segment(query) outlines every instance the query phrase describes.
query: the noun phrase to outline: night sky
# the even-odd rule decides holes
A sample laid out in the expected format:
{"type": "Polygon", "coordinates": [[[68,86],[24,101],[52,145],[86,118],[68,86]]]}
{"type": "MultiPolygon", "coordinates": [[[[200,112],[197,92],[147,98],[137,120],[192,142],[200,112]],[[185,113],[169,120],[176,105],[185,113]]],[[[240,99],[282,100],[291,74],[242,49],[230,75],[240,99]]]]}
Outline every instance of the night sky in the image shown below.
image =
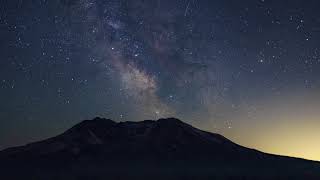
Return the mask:
{"type": "Polygon", "coordinates": [[[0,149],[43,139],[59,134],[82,120],[99,116],[119,121],[135,121],[165,117],[176,117],[199,128],[222,134],[237,143],[267,152],[320,160],[320,1],[314,0],[156,0],[0,0],[0,149]]]}

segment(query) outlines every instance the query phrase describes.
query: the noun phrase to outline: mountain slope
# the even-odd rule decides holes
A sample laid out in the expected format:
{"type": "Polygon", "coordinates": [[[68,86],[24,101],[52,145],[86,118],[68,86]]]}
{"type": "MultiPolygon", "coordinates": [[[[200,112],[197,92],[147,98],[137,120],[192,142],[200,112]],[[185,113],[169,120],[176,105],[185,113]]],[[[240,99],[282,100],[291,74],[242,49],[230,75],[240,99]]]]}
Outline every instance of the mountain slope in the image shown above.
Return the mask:
{"type": "Polygon", "coordinates": [[[320,177],[320,164],[316,162],[267,154],[240,146],[234,143],[220,135],[199,130],[175,118],[161,119],[155,121],[147,120],[139,122],[123,122],[117,123],[111,120],[99,118],[91,120],[86,120],[76,125],[62,134],[52,138],[20,147],[12,148],[0,152],[0,168],[5,171],[1,175],[8,179],[72,179],[140,179],[144,177],[151,177],[155,179],[180,179],[191,178],[195,179],[220,178],[249,179],[262,178],[266,179],[283,178],[301,178],[316,179],[320,177]]]}

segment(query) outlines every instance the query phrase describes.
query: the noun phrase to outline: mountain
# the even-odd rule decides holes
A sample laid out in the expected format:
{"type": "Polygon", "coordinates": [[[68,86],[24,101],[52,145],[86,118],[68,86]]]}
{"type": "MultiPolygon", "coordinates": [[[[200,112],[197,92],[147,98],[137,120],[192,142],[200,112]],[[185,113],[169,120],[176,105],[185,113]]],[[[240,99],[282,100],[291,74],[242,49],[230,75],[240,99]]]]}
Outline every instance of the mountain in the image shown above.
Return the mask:
{"type": "Polygon", "coordinates": [[[133,179],[240,179],[309,179],[320,179],[320,163],[306,160],[267,154],[235,144],[221,135],[203,131],[193,127],[175,118],[161,119],[156,121],[148,120],[137,122],[115,122],[108,119],[96,118],[92,120],[85,120],[63,133],[53,138],[19,147],[10,148],[0,152],[0,179],[29,179],[36,180],[41,179],[81,180],[120,179],[118,180],[133,179]]]}

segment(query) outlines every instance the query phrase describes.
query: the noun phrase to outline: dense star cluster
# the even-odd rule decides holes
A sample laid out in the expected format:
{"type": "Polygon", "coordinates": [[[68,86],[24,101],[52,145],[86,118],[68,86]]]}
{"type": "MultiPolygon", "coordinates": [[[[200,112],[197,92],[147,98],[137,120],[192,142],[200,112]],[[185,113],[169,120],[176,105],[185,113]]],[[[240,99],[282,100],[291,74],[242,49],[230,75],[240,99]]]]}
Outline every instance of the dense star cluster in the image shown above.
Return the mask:
{"type": "MultiPolygon", "coordinates": [[[[44,138],[61,132],[80,120],[101,116],[120,121],[132,120],[155,119],[162,117],[177,117],[199,127],[221,133],[238,142],[264,150],[299,156],[299,153],[270,148],[273,142],[272,137],[266,138],[271,131],[284,138],[283,141],[289,142],[297,136],[297,132],[311,132],[309,139],[320,135],[314,127],[320,126],[318,108],[319,104],[320,72],[320,19],[319,2],[315,0],[306,1],[300,0],[287,1],[267,0],[228,1],[222,0],[48,0],[24,1],[20,0],[2,0],[0,6],[0,100],[0,149],[6,147],[44,138]],[[261,140],[269,142],[265,145],[258,144],[261,140]]],[[[320,158],[312,154],[309,158],[320,158]]],[[[313,144],[310,149],[318,147],[313,144]]]]}

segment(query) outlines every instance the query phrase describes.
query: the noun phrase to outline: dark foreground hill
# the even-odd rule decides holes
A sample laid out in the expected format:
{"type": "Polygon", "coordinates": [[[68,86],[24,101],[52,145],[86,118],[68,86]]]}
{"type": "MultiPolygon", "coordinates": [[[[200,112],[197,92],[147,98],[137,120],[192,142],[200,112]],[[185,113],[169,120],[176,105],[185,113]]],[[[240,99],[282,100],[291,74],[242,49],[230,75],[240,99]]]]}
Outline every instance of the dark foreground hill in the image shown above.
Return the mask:
{"type": "Polygon", "coordinates": [[[177,119],[171,118],[154,121],[148,120],[140,122],[123,122],[117,123],[111,120],[98,118],[81,122],[62,134],[52,138],[20,147],[12,148],[0,152],[0,179],[51,180],[102,180],[157,179],[238,179],[242,180],[251,179],[320,179],[320,163],[299,159],[267,154],[240,146],[219,135],[199,130],[177,119]]]}

